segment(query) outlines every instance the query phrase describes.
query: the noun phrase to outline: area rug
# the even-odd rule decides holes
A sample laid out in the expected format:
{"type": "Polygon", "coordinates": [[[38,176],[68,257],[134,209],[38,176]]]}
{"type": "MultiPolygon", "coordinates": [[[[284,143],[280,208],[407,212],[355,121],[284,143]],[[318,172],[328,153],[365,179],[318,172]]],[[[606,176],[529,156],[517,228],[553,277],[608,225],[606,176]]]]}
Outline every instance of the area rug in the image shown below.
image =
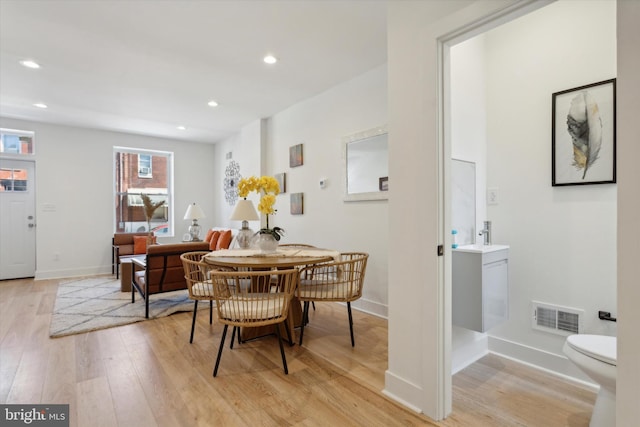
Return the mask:
{"type": "MultiPolygon", "coordinates": [[[[59,284],[53,313],[50,326],[50,334],[52,338],[81,333],[163,317],[178,312],[193,311],[194,302],[188,298],[188,290],[183,290],[151,295],[149,306],[149,319],[144,318],[145,302],[137,293],[135,303],[131,303],[131,292],[120,292],[120,280],[116,280],[111,276],[103,276],[64,281],[59,284]]],[[[208,304],[201,305],[208,308],[208,304]]]]}

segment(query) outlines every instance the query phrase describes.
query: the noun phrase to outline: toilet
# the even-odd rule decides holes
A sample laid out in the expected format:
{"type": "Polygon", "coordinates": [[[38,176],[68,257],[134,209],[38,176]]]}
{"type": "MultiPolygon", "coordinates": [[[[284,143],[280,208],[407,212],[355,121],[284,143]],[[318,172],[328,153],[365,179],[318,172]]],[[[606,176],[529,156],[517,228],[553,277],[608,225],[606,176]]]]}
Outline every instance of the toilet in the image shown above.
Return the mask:
{"type": "Polygon", "coordinates": [[[563,349],[569,360],[579,368],[595,382],[600,385],[600,387],[589,426],[594,427],[610,427],[616,425],[615,419],[616,403],[617,356],[616,349],[617,341],[616,337],[597,335],[580,334],[567,337],[563,349]]]}

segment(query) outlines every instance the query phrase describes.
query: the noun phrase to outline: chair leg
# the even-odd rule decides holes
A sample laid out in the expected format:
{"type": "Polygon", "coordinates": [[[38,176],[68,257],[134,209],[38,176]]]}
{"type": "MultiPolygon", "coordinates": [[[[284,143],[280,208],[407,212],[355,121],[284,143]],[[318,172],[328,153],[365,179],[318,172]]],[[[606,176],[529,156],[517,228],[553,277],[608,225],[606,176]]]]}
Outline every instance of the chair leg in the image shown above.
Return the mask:
{"type": "Polygon", "coordinates": [[[233,344],[235,339],[237,328],[238,327],[234,326],[232,331],[232,335],[230,343],[230,349],[233,349],[233,344]]]}
{"type": "Polygon", "coordinates": [[[309,301],[305,301],[303,305],[303,312],[301,326],[300,334],[299,345],[302,345],[304,332],[305,324],[308,320],[309,301]]]}
{"type": "Polygon", "coordinates": [[[355,345],[353,327],[353,323],[351,307],[350,302],[347,302],[350,330],[351,339],[352,347],[356,346],[355,345]]]}
{"type": "Polygon", "coordinates": [[[280,332],[280,324],[276,324],[275,326],[276,332],[278,338],[283,365],[285,374],[288,374],[288,369],[285,354],[280,332]]]}
{"type": "Polygon", "coordinates": [[[310,302],[312,303],[312,307],[314,311],[316,310],[315,303],[314,301],[310,302]]]}
{"type": "Polygon", "coordinates": [[[294,344],[292,340],[292,338],[289,326],[289,320],[290,319],[286,318],[283,324],[287,334],[288,339],[290,346],[293,346],[294,344]]]}
{"type": "Polygon", "coordinates": [[[210,310],[209,323],[212,324],[213,312],[213,300],[210,300],[210,310]]]}
{"type": "Polygon", "coordinates": [[[225,323],[222,336],[219,348],[215,365],[213,373],[213,377],[216,377],[223,349],[227,331],[228,327],[225,323]]]}
{"type": "Polygon", "coordinates": [[[191,332],[190,337],[190,341],[188,342],[192,343],[193,341],[195,327],[197,310],[198,302],[198,300],[195,300],[194,303],[194,308],[192,322],[191,332]]]}

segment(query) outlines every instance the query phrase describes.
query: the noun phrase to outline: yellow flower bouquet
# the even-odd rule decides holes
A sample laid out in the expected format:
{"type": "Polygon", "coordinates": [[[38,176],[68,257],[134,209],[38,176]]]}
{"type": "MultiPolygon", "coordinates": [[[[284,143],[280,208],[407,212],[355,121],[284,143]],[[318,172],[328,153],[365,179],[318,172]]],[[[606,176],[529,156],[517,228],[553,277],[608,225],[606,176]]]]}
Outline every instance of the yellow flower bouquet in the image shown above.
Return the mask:
{"type": "Polygon", "coordinates": [[[284,230],[279,227],[269,228],[269,216],[276,213],[274,206],[276,201],[276,197],[280,192],[279,182],[273,176],[262,176],[260,177],[252,176],[248,178],[242,178],[238,184],[238,196],[246,198],[249,193],[254,191],[262,195],[257,208],[260,212],[266,215],[266,227],[259,230],[256,234],[271,234],[277,242],[284,234],[284,230]]]}

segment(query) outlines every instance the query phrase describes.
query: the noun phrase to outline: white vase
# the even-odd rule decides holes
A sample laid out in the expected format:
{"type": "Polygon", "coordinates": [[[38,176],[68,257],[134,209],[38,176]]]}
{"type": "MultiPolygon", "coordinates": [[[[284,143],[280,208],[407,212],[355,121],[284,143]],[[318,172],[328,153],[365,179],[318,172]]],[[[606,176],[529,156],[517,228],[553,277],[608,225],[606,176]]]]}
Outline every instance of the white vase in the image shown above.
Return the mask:
{"type": "Polygon", "coordinates": [[[278,245],[278,241],[274,238],[272,234],[267,233],[263,234],[257,234],[255,241],[255,245],[259,248],[261,253],[272,253],[276,252],[278,245]]]}

